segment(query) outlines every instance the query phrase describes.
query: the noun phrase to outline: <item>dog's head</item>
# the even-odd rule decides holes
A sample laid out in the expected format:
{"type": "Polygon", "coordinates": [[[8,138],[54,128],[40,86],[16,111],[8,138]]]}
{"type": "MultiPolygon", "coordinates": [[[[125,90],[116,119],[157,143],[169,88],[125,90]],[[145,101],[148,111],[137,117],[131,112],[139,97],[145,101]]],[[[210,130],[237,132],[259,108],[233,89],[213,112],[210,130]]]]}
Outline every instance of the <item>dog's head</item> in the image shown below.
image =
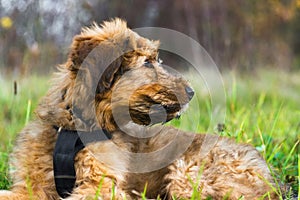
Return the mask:
{"type": "Polygon", "coordinates": [[[137,124],[146,125],[163,122],[179,117],[181,113],[193,96],[194,92],[186,80],[162,64],[158,57],[158,50],[159,42],[150,40],[142,37],[128,28],[125,22],[119,19],[116,19],[112,21],[106,22],[100,27],[96,25],[90,28],[84,29],[82,33],[74,38],[67,65],[71,79],[74,81],[73,104],[73,112],[78,117],[85,118],[92,113],[96,113],[97,122],[100,127],[112,131],[122,124],[132,121],[137,124]],[[91,106],[92,101],[95,107],[91,106]]]}

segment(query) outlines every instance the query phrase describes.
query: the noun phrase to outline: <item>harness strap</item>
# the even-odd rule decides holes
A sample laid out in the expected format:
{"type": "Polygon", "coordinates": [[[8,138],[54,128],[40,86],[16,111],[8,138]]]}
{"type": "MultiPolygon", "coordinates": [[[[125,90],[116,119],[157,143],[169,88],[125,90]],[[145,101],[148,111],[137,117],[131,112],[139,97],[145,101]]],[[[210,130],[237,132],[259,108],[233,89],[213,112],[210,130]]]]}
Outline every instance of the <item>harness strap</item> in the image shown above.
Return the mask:
{"type": "Polygon", "coordinates": [[[74,163],[75,165],[75,157],[78,152],[85,147],[84,143],[85,144],[92,142],[99,141],[103,141],[111,139],[111,135],[107,131],[103,130],[99,130],[90,132],[79,132],[75,130],[59,129],[58,127],[54,127],[58,132],[58,137],[56,142],[54,151],[53,156],[53,166],[55,183],[56,189],[61,198],[65,198],[69,196],[72,192],[75,185],[76,179],[76,173],[74,163]]]}

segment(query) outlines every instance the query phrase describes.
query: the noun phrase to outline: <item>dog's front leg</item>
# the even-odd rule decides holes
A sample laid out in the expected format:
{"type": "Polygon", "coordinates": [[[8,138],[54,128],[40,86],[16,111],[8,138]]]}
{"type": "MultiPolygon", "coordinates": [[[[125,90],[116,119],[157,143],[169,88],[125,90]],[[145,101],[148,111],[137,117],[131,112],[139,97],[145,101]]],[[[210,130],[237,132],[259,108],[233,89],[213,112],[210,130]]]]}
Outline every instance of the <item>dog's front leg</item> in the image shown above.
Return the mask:
{"type": "Polygon", "coordinates": [[[85,182],[80,185],[80,186],[76,187],[72,193],[66,200],[96,200],[94,199],[103,200],[109,199],[118,200],[129,199],[125,192],[123,191],[117,186],[115,184],[112,180],[108,178],[104,178],[102,182],[97,184],[92,182],[85,182]],[[99,185],[96,188],[95,185],[99,185]]]}
{"type": "Polygon", "coordinates": [[[94,144],[83,150],[78,153],[75,160],[76,176],[76,185],[71,195],[67,199],[77,200],[96,199],[128,199],[126,194],[121,188],[124,180],[123,173],[101,162],[99,158],[97,158],[97,153],[94,152],[101,147],[102,152],[106,151],[107,143],[102,143],[100,144],[94,144]]]}

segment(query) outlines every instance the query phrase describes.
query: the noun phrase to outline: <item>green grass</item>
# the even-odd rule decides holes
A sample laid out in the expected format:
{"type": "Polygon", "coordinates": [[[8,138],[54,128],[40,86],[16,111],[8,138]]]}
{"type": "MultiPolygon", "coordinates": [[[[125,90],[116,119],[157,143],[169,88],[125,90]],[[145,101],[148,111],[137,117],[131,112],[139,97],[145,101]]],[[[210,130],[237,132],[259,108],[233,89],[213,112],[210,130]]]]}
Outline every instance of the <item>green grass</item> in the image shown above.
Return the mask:
{"type": "MultiPolygon", "coordinates": [[[[270,166],[279,184],[289,185],[294,194],[299,190],[299,169],[300,163],[299,159],[300,121],[300,73],[289,73],[281,71],[264,70],[253,73],[248,73],[242,74],[234,72],[228,72],[224,73],[223,78],[225,84],[226,96],[226,103],[225,107],[226,113],[225,123],[220,121],[220,127],[213,130],[218,134],[234,138],[239,142],[251,144],[259,150],[270,166]]],[[[0,189],[7,189],[10,183],[7,174],[8,167],[7,165],[8,155],[12,148],[16,135],[33,116],[32,112],[36,106],[39,98],[44,95],[48,87],[48,77],[41,77],[33,76],[26,79],[17,80],[18,86],[18,93],[14,96],[13,87],[13,80],[0,80],[1,89],[0,98],[0,142],[0,189]]],[[[192,101],[190,107],[180,120],[175,120],[170,123],[186,130],[190,130],[200,132],[206,132],[210,123],[210,116],[212,109],[210,97],[205,88],[200,86],[197,90],[197,95],[192,101]],[[201,112],[194,112],[198,110],[201,112]]],[[[193,85],[199,85],[204,84],[192,79],[193,85]]],[[[198,194],[194,194],[195,199],[202,198],[198,194]]],[[[141,195],[146,197],[146,191],[141,195]]]]}
{"type": "Polygon", "coordinates": [[[14,141],[17,134],[33,116],[32,110],[37,106],[38,99],[44,95],[48,87],[48,78],[44,77],[32,76],[32,77],[25,79],[18,80],[10,79],[3,80],[1,76],[0,79],[1,90],[0,97],[0,153],[0,189],[7,189],[9,186],[9,179],[7,176],[8,167],[7,162],[8,162],[9,154],[13,146],[14,141]],[[17,84],[17,89],[15,95],[14,82],[15,80],[17,84]]]}

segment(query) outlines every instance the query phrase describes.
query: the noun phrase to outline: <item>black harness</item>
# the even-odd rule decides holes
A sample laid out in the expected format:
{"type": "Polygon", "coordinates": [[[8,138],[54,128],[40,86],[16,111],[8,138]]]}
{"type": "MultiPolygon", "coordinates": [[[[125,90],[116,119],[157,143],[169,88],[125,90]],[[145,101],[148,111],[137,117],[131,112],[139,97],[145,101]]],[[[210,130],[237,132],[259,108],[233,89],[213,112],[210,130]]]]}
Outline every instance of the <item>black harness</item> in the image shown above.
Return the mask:
{"type": "Polygon", "coordinates": [[[72,192],[75,186],[76,176],[75,165],[74,167],[75,161],[75,157],[78,152],[85,147],[85,144],[98,141],[103,141],[111,139],[111,134],[105,130],[98,130],[90,132],[85,132],[73,130],[62,129],[55,126],[55,128],[58,133],[58,135],[53,155],[53,165],[55,184],[57,192],[60,196],[60,197],[65,198],[69,196],[72,192]]]}

